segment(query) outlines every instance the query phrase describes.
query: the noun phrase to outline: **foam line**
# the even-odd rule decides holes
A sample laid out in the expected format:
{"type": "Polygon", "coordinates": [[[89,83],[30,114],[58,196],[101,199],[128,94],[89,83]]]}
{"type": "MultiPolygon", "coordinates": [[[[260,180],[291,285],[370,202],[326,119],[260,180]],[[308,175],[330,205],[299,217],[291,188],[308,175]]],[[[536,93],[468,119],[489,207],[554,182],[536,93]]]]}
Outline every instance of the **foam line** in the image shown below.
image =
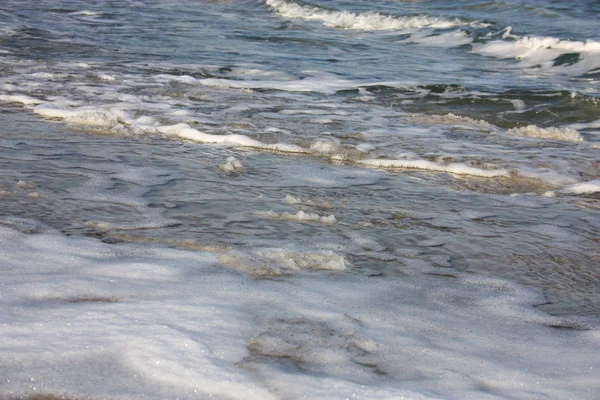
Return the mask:
{"type": "Polygon", "coordinates": [[[291,144],[278,143],[272,144],[267,144],[244,135],[237,134],[221,135],[214,135],[202,132],[193,128],[183,123],[174,125],[157,127],[158,131],[170,136],[175,136],[186,139],[204,143],[220,144],[256,148],[275,151],[291,153],[308,153],[308,150],[302,147],[291,144]]]}
{"type": "Polygon", "coordinates": [[[424,28],[445,29],[469,24],[456,18],[451,19],[447,18],[426,16],[427,15],[411,16],[403,16],[399,17],[372,12],[360,13],[354,13],[347,11],[329,10],[305,3],[301,4],[292,1],[282,0],[267,0],[265,3],[278,13],[284,18],[299,19],[322,22],[324,25],[337,28],[355,30],[372,31],[389,30],[387,31],[417,28],[424,28]]]}
{"type": "Polygon", "coordinates": [[[508,170],[502,168],[488,170],[469,166],[463,163],[439,164],[431,161],[419,159],[414,160],[386,159],[364,159],[357,161],[357,164],[379,168],[394,169],[408,169],[425,170],[443,172],[447,172],[459,175],[470,175],[484,177],[508,177],[510,174],[508,170]]]}

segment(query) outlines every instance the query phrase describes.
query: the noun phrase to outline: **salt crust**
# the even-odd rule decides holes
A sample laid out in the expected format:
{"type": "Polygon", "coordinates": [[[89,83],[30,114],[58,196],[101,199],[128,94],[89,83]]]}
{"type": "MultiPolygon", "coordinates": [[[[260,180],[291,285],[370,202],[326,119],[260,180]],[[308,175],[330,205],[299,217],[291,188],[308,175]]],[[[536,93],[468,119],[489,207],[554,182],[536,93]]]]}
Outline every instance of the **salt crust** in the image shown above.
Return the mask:
{"type": "Polygon", "coordinates": [[[335,269],[345,265],[330,252],[301,249],[253,249],[239,254],[242,259],[260,260],[288,271],[313,271],[305,274],[294,273],[276,280],[254,279],[223,267],[218,254],[129,245],[109,245],[93,239],[66,237],[50,233],[25,234],[34,223],[16,222],[9,225],[0,221],[0,242],[2,295],[0,301],[2,349],[0,356],[0,396],[10,398],[28,397],[39,393],[78,398],[145,399],[175,398],[286,399],[343,399],[355,397],[374,399],[442,399],[487,398],[534,398],[596,400],[600,345],[599,327],[583,320],[554,317],[536,311],[531,305],[544,301],[539,293],[507,281],[453,271],[452,280],[439,274],[446,270],[404,260],[404,277],[380,279],[345,273],[322,273],[312,269],[320,264],[335,269]]]}

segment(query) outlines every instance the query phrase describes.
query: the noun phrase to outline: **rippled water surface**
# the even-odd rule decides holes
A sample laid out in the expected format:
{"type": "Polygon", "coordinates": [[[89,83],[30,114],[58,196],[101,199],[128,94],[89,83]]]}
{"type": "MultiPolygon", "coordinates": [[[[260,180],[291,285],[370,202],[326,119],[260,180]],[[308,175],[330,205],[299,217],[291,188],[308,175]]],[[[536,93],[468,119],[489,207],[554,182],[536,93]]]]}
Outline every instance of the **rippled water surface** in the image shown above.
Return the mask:
{"type": "MultiPolygon", "coordinates": [[[[400,320],[386,338],[368,330],[383,322],[362,320],[374,304],[407,305],[411,300],[390,298],[389,285],[401,284],[423,293],[423,300],[452,304],[479,322],[495,303],[498,315],[529,321],[531,311],[552,318],[573,318],[578,323],[543,322],[564,332],[596,325],[600,307],[600,9],[596,1],[344,1],[239,0],[223,1],[5,1],[0,4],[0,226],[29,235],[60,235],[96,238],[108,244],[89,244],[98,256],[77,254],[69,260],[89,257],[90,272],[114,262],[113,250],[142,244],[153,256],[146,262],[166,265],[181,257],[216,257],[188,263],[216,265],[245,277],[251,313],[265,328],[255,332],[244,353],[227,353],[237,369],[245,371],[263,388],[286,398],[282,375],[325,377],[390,389],[368,398],[399,398],[386,384],[397,379],[413,383],[401,388],[415,391],[412,398],[460,398],[466,393],[493,398],[535,398],[484,379],[462,389],[454,378],[421,385],[439,372],[421,366],[411,372],[394,370],[400,358],[375,361],[360,358],[377,352],[338,325],[327,319],[332,310],[309,313],[322,290],[346,294],[348,279],[379,300],[346,312],[356,330],[382,344],[408,320],[400,320]],[[279,285],[317,298],[295,309],[296,317],[274,317],[256,305],[279,285]],[[333,372],[320,357],[325,349],[302,347],[312,340],[335,349],[349,363],[333,372]],[[159,252],[165,247],[194,252],[195,256],[159,252]],[[528,285],[538,296],[524,293],[510,282],[528,285]],[[284,336],[293,330],[302,340],[284,336]],[[498,290],[515,290],[513,298],[498,290]]],[[[48,289],[24,289],[37,300],[9,300],[33,308],[62,290],[57,282],[48,289]]],[[[55,250],[28,243],[43,255],[65,254],[70,245],[59,243],[55,250]]],[[[130,301],[99,289],[95,303],[130,301]]],[[[163,393],[192,394],[172,379],[163,393]]],[[[553,399],[571,389],[560,387],[542,395],[553,399]]],[[[21,396],[28,391],[0,386],[4,394],[21,396]]],[[[127,298],[149,293],[134,285],[127,298]]],[[[215,396],[245,398],[237,392],[216,392],[215,396]]],[[[133,272],[124,263],[122,279],[133,279],[133,272]]],[[[594,384],[585,384],[580,399],[593,392],[594,384]]],[[[202,341],[181,327],[182,338],[202,341]]],[[[316,388],[313,398],[333,394],[316,388]]],[[[184,282],[194,294],[195,278],[184,282]]],[[[89,388],[67,393],[95,394],[89,388]]],[[[321,387],[308,381],[296,387],[321,387]]],[[[471,377],[475,372],[451,372],[471,377]]]]}

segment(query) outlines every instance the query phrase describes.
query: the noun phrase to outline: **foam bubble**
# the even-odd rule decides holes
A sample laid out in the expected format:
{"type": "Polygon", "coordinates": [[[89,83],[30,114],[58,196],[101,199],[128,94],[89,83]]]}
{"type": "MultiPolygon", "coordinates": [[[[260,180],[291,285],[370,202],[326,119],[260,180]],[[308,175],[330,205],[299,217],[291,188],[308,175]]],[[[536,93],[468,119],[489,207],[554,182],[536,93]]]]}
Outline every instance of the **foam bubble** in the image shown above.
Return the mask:
{"type": "Polygon", "coordinates": [[[226,172],[240,172],[245,170],[245,167],[243,163],[238,159],[232,156],[228,157],[225,163],[219,166],[220,169],[226,172]]]}
{"type": "Polygon", "coordinates": [[[297,204],[301,204],[302,202],[302,200],[300,198],[292,196],[293,195],[287,194],[286,195],[284,199],[284,202],[291,205],[297,204]]]}
{"type": "Polygon", "coordinates": [[[527,125],[529,126],[513,128],[506,131],[507,134],[521,137],[538,138],[556,140],[564,141],[581,142],[585,141],[582,135],[576,130],[569,127],[561,128],[556,127],[542,128],[535,125],[527,125]]]}

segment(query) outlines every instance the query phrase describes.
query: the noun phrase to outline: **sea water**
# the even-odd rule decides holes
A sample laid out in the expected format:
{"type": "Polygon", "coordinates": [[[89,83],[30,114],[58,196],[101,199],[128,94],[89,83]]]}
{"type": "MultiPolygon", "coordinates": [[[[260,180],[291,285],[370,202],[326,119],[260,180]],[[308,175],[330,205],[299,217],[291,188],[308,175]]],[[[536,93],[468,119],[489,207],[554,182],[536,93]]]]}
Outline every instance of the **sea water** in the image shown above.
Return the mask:
{"type": "Polygon", "coordinates": [[[0,398],[176,399],[599,399],[600,393],[600,6],[597,1],[508,0],[428,1],[360,0],[96,1],[44,0],[33,2],[3,0],[0,5],[0,398]]]}

